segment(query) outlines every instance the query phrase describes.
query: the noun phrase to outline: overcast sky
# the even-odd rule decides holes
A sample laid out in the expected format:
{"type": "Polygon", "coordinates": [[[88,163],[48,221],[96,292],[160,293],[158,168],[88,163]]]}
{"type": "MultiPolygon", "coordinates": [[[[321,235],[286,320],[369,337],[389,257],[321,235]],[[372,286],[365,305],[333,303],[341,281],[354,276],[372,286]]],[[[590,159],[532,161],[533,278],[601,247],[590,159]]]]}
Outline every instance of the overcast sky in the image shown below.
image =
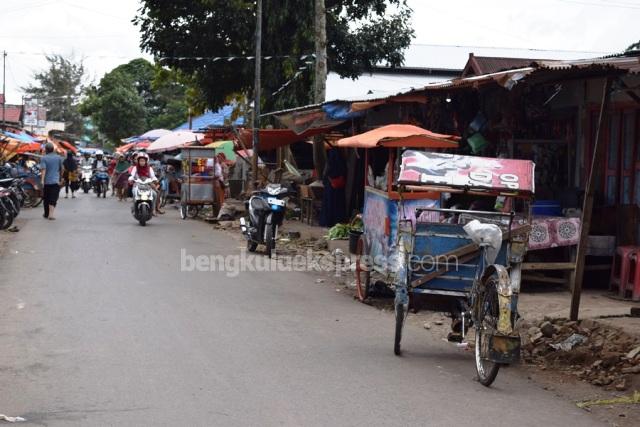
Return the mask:
{"type": "MultiPolygon", "coordinates": [[[[640,31],[637,24],[640,20],[640,0],[466,0],[452,1],[408,0],[414,11],[415,43],[426,44],[472,46],[468,50],[473,51],[475,46],[486,46],[577,51],[584,52],[586,57],[621,51],[633,42],[640,39],[640,31]]],[[[6,77],[8,103],[19,103],[22,95],[20,87],[29,83],[33,72],[45,66],[43,55],[48,53],[74,54],[78,59],[83,56],[91,79],[98,80],[103,74],[121,63],[140,56],[138,31],[131,22],[139,6],[138,0],[49,0],[0,0],[0,48],[8,51],[6,77]]]]}

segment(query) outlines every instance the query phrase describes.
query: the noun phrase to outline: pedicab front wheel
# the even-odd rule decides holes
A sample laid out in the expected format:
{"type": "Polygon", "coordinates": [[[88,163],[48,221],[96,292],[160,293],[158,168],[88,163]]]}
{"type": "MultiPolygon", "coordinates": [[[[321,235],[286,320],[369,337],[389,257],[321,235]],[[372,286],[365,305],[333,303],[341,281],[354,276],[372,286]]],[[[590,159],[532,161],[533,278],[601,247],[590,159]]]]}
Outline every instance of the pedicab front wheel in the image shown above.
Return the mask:
{"type": "Polygon", "coordinates": [[[489,360],[488,355],[489,339],[492,331],[497,331],[499,312],[499,305],[497,289],[497,277],[494,275],[487,280],[478,301],[479,307],[477,312],[478,316],[475,327],[475,361],[478,381],[483,385],[489,387],[494,381],[500,368],[500,364],[489,360]]]}
{"type": "Polygon", "coordinates": [[[405,319],[406,319],[407,311],[404,304],[395,303],[395,317],[396,323],[395,327],[394,348],[394,354],[400,357],[401,353],[401,346],[402,332],[405,319]]]}
{"type": "Polygon", "coordinates": [[[371,276],[370,267],[367,265],[363,265],[363,261],[362,257],[366,255],[364,247],[364,240],[361,236],[357,243],[356,256],[356,269],[355,273],[356,277],[356,291],[358,300],[363,302],[367,299],[369,295],[371,276]]]}

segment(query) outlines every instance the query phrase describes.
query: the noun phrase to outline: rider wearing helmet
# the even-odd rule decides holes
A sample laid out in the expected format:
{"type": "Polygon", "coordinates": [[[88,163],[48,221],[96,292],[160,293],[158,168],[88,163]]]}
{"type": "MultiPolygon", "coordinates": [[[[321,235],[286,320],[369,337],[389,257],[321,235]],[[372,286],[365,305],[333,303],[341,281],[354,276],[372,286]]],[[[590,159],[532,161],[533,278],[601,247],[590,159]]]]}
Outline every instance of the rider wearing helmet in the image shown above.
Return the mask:
{"type": "Polygon", "coordinates": [[[149,157],[146,153],[140,152],[137,157],[129,178],[129,183],[132,185],[135,179],[151,179],[153,182],[154,191],[153,192],[153,199],[155,207],[155,213],[164,214],[164,213],[159,207],[159,202],[157,190],[157,178],[153,169],[149,164],[149,157]]]}
{"type": "Polygon", "coordinates": [[[96,158],[93,163],[93,166],[92,164],[94,170],[102,168],[108,168],[108,162],[104,158],[104,154],[102,150],[97,150],[95,153],[96,158]]]}

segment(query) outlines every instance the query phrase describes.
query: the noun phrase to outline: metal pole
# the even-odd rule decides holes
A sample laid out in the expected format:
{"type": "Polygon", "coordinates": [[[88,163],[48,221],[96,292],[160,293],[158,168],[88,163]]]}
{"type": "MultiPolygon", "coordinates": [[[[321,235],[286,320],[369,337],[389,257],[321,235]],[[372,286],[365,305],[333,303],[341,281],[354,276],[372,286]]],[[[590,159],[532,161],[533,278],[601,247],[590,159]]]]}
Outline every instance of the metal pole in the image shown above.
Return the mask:
{"type": "MultiPolygon", "coordinates": [[[[259,138],[260,116],[261,92],[261,52],[262,30],[262,0],[257,0],[256,21],[256,32],[255,36],[256,40],[255,55],[255,71],[254,94],[253,123],[253,155],[252,159],[253,179],[255,183],[258,179],[258,160],[259,138]]],[[[253,189],[253,184],[249,187],[253,189]]]]}
{"type": "Polygon", "coordinates": [[[2,109],[2,121],[3,125],[5,123],[6,105],[6,62],[7,52],[3,50],[3,85],[2,92],[3,96],[2,109]]]}

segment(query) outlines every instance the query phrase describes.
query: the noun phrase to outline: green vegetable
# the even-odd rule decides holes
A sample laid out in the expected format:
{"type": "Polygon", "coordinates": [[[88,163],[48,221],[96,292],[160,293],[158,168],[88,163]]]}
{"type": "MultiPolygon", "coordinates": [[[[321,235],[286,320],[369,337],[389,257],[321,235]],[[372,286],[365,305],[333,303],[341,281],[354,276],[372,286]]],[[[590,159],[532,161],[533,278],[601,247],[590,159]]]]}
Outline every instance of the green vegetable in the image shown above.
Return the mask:
{"type": "Polygon", "coordinates": [[[347,224],[337,224],[330,228],[327,236],[326,237],[330,240],[343,240],[349,238],[349,233],[351,226],[347,224]]]}

